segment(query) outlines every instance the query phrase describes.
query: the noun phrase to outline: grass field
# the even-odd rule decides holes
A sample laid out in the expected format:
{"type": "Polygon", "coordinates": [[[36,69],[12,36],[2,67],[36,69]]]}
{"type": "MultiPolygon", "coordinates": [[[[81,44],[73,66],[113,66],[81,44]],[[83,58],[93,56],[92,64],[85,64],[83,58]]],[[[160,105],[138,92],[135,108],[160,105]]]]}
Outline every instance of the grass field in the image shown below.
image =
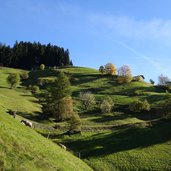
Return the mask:
{"type": "MultiPolygon", "coordinates": [[[[138,170],[170,170],[171,166],[171,136],[171,122],[163,124],[158,124],[152,127],[123,127],[115,128],[110,131],[90,132],[83,133],[81,136],[71,136],[73,137],[64,136],[61,141],[66,144],[73,151],[81,153],[81,157],[86,162],[93,168],[98,171],[123,170],[127,170],[131,171],[138,170]]],[[[58,141],[60,139],[53,139],[56,140],[58,141]]]]}
{"type": "Polygon", "coordinates": [[[92,170],[79,159],[75,157],[47,139],[43,137],[34,131],[30,128],[26,127],[13,118],[7,114],[4,110],[0,109],[0,145],[1,143],[0,150],[0,170],[9,170],[24,171],[22,170],[28,171],[32,170],[34,171],[43,170],[47,171],[48,170],[70,171],[81,170],[83,171],[88,170],[92,170]]]}
{"type": "MultiPolygon", "coordinates": [[[[132,82],[128,84],[118,84],[116,80],[116,76],[111,77],[106,75],[102,75],[95,69],[80,67],[71,67],[69,68],[65,68],[40,71],[41,70],[34,70],[29,73],[30,79],[14,90],[9,89],[5,80],[8,74],[12,72],[24,72],[21,70],[2,68],[0,70],[0,79],[2,80],[0,84],[0,109],[16,109],[18,112],[17,118],[20,119],[23,117],[30,119],[34,122],[36,131],[47,137],[50,130],[50,139],[56,143],[61,142],[67,146],[71,152],[77,156],[80,155],[82,159],[96,171],[113,171],[117,170],[121,171],[130,170],[128,171],[141,170],[150,170],[152,171],[171,170],[171,122],[165,121],[160,122],[164,112],[167,102],[171,100],[171,93],[145,82],[132,82]],[[38,96],[34,96],[25,86],[38,84],[37,83],[38,78],[52,81],[57,77],[59,69],[60,70],[64,71],[70,79],[71,83],[72,95],[74,102],[74,108],[80,115],[82,123],[82,135],[67,136],[62,134],[66,131],[67,123],[65,122],[59,123],[53,122],[53,118],[45,118],[41,112],[41,104],[39,104],[38,96]],[[151,112],[133,113],[128,110],[129,104],[137,99],[147,99],[151,106],[151,112]],[[90,91],[96,96],[96,104],[88,111],[83,110],[80,102],[79,93],[82,91],[90,91]],[[101,114],[99,108],[99,104],[105,96],[110,96],[114,102],[114,107],[112,112],[108,114],[101,114]],[[54,130],[52,126],[59,125],[61,129],[54,130]]],[[[43,92],[47,87],[42,87],[41,91],[43,92]]]]}
{"type": "Polygon", "coordinates": [[[41,112],[41,106],[37,103],[37,99],[24,87],[20,86],[14,89],[10,89],[6,82],[6,78],[9,73],[23,72],[20,70],[5,68],[1,68],[0,71],[1,84],[0,91],[0,170],[17,170],[15,171],[23,170],[27,171],[34,170],[36,171],[41,170],[57,170],[61,171],[80,170],[91,170],[86,164],[79,159],[70,154],[70,153],[63,150],[55,144],[40,135],[31,129],[26,127],[19,122],[23,117],[30,115],[32,119],[36,114],[36,112],[41,112]],[[16,119],[6,113],[7,109],[17,110],[19,115],[17,115],[16,119]]]}

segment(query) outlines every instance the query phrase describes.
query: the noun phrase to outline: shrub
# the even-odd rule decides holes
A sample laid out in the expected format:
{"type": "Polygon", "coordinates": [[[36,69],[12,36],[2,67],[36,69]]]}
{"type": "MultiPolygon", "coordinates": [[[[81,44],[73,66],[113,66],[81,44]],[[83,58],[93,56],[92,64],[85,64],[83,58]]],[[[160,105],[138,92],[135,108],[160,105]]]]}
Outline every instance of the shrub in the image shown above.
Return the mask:
{"type": "Polygon", "coordinates": [[[26,72],[24,72],[20,74],[20,79],[23,80],[27,80],[29,78],[29,74],[26,72]]]}
{"type": "Polygon", "coordinates": [[[113,105],[113,101],[108,95],[102,102],[100,106],[101,112],[104,113],[110,113],[112,109],[114,104],[113,105]]]}
{"type": "Polygon", "coordinates": [[[39,86],[35,85],[29,85],[29,89],[30,89],[32,93],[39,93],[40,91],[39,86]]]}
{"type": "Polygon", "coordinates": [[[132,80],[132,76],[118,76],[117,81],[118,79],[118,83],[122,84],[123,83],[130,83],[132,80]]]}
{"type": "Polygon", "coordinates": [[[88,110],[94,103],[95,105],[95,99],[94,95],[90,92],[83,92],[85,93],[81,92],[80,93],[80,99],[85,109],[86,110],[88,110]]]}
{"type": "Polygon", "coordinates": [[[45,65],[43,64],[41,64],[40,67],[41,70],[44,70],[45,69],[45,65]]]}
{"type": "Polygon", "coordinates": [[[142,101],[138,100],[134,102],[129,105],[129,110],[134,112],[149,111],[150,109],[150,105],[147,100],[142,101]]]}
{"type": "Polygon", "coordinates": [[[99,72],[103,75],[105,72],[105,67],[104,66],[100,66],[99,68],[99,72]]]}
{"type": "Polygon", "coordinates": [[[155,83],[155,81],[151,79],[149,80],[152,85],[156,84],[155,83]]]}
{"type": "Polygon", "coordinates": [[[12,73],[8,75],[7,80],[8,84],[10,84],[10,88],[14,88],[15,87],[19,84],[20,80],[20,78],[19,74],[16,73],[12,73]]]}
{"type": "Polygon", "coordinates": [[[77,113],[73,113],[73,116],[70,118],[69,123],[69,130],[70,132],[77,131],[81,131],[81,120],[78,114],[77,113]]]}

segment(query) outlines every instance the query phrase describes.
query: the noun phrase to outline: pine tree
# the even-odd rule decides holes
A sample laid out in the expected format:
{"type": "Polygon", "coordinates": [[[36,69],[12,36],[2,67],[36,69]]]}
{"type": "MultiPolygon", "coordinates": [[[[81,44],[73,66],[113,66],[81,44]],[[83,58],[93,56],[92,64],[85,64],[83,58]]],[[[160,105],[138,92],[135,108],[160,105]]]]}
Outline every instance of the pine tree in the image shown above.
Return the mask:
{"type": "Polygon", "coordinates": [[[47,112],[52,114],[56,119],[56,120],[60,121],[65,120],[71,117],[73,113],[73,106],[72,99],[70,95],[71,94],[70,87],[70,83],[68,77],[62,72],[60,72],[57,78],[51,87],[48,92],[49,92],[47,96],[46,97],[46,102],[43,108],[43,111],[47,113],[47,112]]]}

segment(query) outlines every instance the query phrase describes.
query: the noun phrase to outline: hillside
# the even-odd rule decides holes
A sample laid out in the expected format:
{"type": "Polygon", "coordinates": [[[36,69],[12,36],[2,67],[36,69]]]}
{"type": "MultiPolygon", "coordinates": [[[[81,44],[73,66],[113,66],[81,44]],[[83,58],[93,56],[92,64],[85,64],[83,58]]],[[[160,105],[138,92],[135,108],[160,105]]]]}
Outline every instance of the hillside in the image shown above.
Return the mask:
{"type": "MultiPolygon", "coordinates": [[[[2,79],[2,87],[0,87],[0,95],[4,97],[4,99],[0,99],[0,103],[7,109],[11,108],[18,110],[17,117],[19,119],[24,117],[33,121],[36,131],[46,137],[50,134],[49,138],[55,143],[61,142],[67,146],[70,151],[77,156],[78,156],[95,170],[98,171],[128,170],[132,171],[137,170],[171,170],[171,122],[163,119],[164,110],[167,106],[167,102],[171,100],[171,96],[169,91],[142,81],[136,81],[125,84],[118,84],[116,76],[101,75],[97,70],[89,68],[79,67],[62,68],[54,69],[48,69],[43,71],[39,70],[34,70],[29,73],[29,79],[22,84],[22,87],[12,90],[8,89],[5,79],[9,72],[16,72],[15,69],[2,68],[0,76],[2,79]],[[42,115],[40,100],[41,94],[33,95],[26,87],[26,86],[38,84],[38,79],[42,79],[46,82],[53,81],[57,76],[60,69],[70,78],[71,83],[72,95],[74,102],[74,108],[80,115],[82,123],[82,134],[69,136],[67,135],[63,135],[67,129],[67,122],[54,122],[54,118],[42,115]],[[151,106],[151,110],[148,112],[134,113],[129,110],[129,104],[137,99],[143,100],[147,99],[151,106]],[[86,110],[82,107],[79,96],[80,92],[86,92],[89,91],[96,97],[96,103],[91,109],[86,110]],[[106,96],[110,96],[113,99],[114,107],[111,113],[106,114],[102,114],[99,108],[100,103],[106,96]],[[58,126],[59,129],[54,129],[53,126],[58,126]],[[20,102],[22,98],[23,104],[22,106],[20,102]],[[13,98],[17,98],[14,103],[13,98]]],[[[46,91],[46,85],[41,87],[41,92],[46,91]]]]}
{"type": "Polygon", "coordinates": [[[28,114],[40,111],[40,105],[38,105],[36,99],[32,97],[30,92],[21,87],[14,90],[9,89],[5,83],[5,79],[9,72],[23,72],[19,70],[10,69],[6,68],[0,69],[1,74],[0,74],[2,82],[0,90],[1,99],[0,102],[0,163],[0,170],[18,170],[16,171],[23,170],[27,171],[34,170],[32,171],[45,170],[51,170],[68,171],[83,170],[83,171],[87,170],[91,170],[86,164],[79,159],[74,156],[49,140],[43,137],[30,128],[25,126],[20,123],[21,116],[17,115],[16,119],[6,113],[6,109],[16,109],[24,114],[24,112],[28,114]]]}
{"type": "Polygon", "coordinates": [[[115,77],[103,76],[98,73],[98,71],[86,68],[68,68],[63,70],[71,79],[73,94],[75,100],[76,110],[79,112],[82,119],[82,136],[75,135],[71,137],[66,136],[60,137],[58,131],[52,138],[54,142],[59,140],[62,142],[75,152],[80,152],[83,159],[94,169],[100,171],[123,170],[171,170],[171,159],[170,155],[171,147],[171,123],[163,121],[159,122],[154,120],[159,119],[163,116],[163,110],[166,106],[166,102],[171,98],[170,94],[164,90],[145,82],[132,82],[128,84],[118,84],[115,77]],[[84,111],[80,105],[79,94],[80,91],[90,91],[95,95],[97,102],[102,100],[107,94],[113,99],[115,106],[113,112],[109,114],[102,115],[98,109],[98,105],[88,111],[84,111]],[[128,105],[136,99],[147,99],[151,106],[151,112],[136,113],[138,114],[133,113],[128,110],[128,105]]]}

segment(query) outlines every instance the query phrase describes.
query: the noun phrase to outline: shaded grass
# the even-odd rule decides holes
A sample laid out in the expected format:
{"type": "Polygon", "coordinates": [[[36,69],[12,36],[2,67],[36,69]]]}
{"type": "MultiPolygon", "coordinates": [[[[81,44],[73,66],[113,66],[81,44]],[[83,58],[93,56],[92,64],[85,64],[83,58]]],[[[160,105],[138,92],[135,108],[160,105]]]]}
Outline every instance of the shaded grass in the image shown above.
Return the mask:
{"type": "Polygon", "coordinates": [[[127,128],[123,128],[115,129],[111,132],[91,133],[84,135],[78,138],[76,137],[64,137],[63,142],[70,148],[75,151],[80,151],[82,158],[97,171],[120,170],[165,170],[171,170],[171,156],[170,158],[171,152],[171,122],[166,122],[164,123],[158,124],[151,127],[140,128],[140,127],[127,128]]]}

